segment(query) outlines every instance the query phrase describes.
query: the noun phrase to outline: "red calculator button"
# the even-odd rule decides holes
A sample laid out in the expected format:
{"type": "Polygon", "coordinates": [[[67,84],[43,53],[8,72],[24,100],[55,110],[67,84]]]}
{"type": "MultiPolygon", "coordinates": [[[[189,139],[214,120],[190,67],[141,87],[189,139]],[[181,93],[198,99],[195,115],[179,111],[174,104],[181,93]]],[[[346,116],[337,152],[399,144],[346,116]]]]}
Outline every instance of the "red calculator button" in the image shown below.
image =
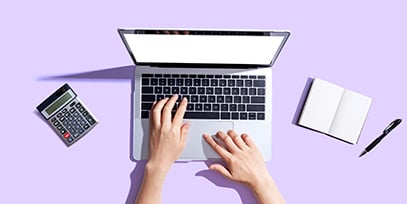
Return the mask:
{"type": "Polygon", "coordinates": [[[70,135],[67,131],[64,135],[64,138],[69,138],[70,136],[70,135]]]}

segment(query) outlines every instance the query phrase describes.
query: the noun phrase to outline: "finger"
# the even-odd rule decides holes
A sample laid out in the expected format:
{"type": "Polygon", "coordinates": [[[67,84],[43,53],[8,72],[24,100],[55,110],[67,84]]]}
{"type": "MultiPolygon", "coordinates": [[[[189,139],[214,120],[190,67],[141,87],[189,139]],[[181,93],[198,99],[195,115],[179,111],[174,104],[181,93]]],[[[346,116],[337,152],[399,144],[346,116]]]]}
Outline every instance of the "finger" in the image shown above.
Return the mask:
{"type": "Polygon", "coordinates": [[[185,98],[183,98],[181,102],[173,119],[173,124],[177,127],[181,126],[183,120],[183,116],[184,117],[187,105],[187,99],[185,98]]]}
{"type": "Polygon", "coordinates": [[[256,144],[254,142],[247,134],[243,133],[241,136],[242,140],[246,143],[246,145],[252,148],[257,148],[256,144]]]}
{"type": "Polygon", "coordinates": [[[161,118],[162,123],[171,124],[172,111],[176,101],[178,99],[178,95],[173,95],[167,102],[164,107],[162,115],[162,120],[161,118]]]}
{"type": "Polygon", "coordinates": [[[186,139],[188,134],[189,128],[191,124],[189,123],[184,123],[181,128],[181,134],[180,136],[181,142],[183,145],[184,146],[186,142],[186,139]]]}
{"type": "Polygon", "coordinates": [[[161,122],[161,113],[163,108],[165,104],[168,100],[168,97],[157,102],[154,102],[154,103],[150,112],[150,120],[154,128],[160,126],[161,122]]]}
{"type": "Polygon", "coordinates": [[[224,132],[220,131],[218,131],[216,135],[217,138],[221,139],[224,143],[226,147],[229,151],[229,152],[233,153],[234,152],[239,151],[239,149],[236,144],[235,144],[230,136],[225,134],[224,132]]]}
{"type": "Polygon", "coordinates": [[[242,139],[234,130],[229,130],[227,133],[232,139],[235,144],[238,148],[242,149],[246,147],[246,145],[242,139]]]}
{"type": "Polygon", "coordinates": [[[224,160],[230,156],[230,153],[225,149],[217,143],[215,141],[210,135],[206,134],[203,134],[204,138],[211,148],[224,160]]]}
{"type": "Polygon", "coordinates": [[[213,164],[208,167],[212,170],[213,170],[219,173],[227,178],[232,179],[232,175],[231,174],[223,165],[219,164],[213,164]]]}

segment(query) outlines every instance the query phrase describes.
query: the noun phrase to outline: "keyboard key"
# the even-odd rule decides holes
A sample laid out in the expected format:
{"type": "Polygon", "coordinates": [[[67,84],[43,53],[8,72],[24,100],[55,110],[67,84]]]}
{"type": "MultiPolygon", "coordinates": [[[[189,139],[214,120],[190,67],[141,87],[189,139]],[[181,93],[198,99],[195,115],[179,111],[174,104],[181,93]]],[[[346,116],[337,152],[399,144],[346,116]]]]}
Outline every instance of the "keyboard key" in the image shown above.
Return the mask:
{"type": "Polygon", "coordinates": [[[206,103],[207,101],[207,96],[202,96],[198,97],[200,98],[200,103],[206,103]]]}
{"type": "Polygon", "coordinates": [[[194,79],[193,82],[194,86],[201,86],[201,79],[194,79]]]}
{"type": "Polygon", "coordinates": [[[186,87],[181,87],[180,93],[183,94],[188,94],[188,88],[186,87]]]}
{"type": "Polygon", "coordinates": [[[240,120],[247,120],[247,113],[240,113],[239,116],[240,116],[240,120]]]}
{"type": "Polygon", "coordinates": [[[187,110],[194,110],[194,104],[190,103],[188,103],[187,106],[187,110]]]}
{"type": "Polygon", "coordinates": [[[231,114],[228,112],[221,112],[221,119],[230,119],[231,118],[231,114]]]}
{"type": "Polygon", "coordinates": [[[208,96],[208,102],[210,103],[214,103],[216,100],[215,96],[208,96]]]}
{"type": "Polygon", "coordinates": [[[233,103],[241,103],[241,96],[234,96],[233,99],[233,103]]]}
{"type": "Polygon", "coordinates": [[[214,93],[214,89],[212,88],[206,88],[206,94],[210,94],[209,95],[214,93]]]}
{"type": "Polygon", "coordinates": [[[154,75],[152,74],[147,73],[143,73],[142,76],[142,77],[146,77],[146,78],[150,77],[154,77],[154,75]]]}
{"type": "Polygon", "coordinates": [[[198,78],[205,78],[205,75],[200,74],[199,76],[198,74],[198,78]]]}
{"type": "Polygon", "coordinates": [[[224,75],[223,77],[228,79],[231,78],[231,75],[224,75]]]}
{"type": "Polygon", "coordinates": [[[240,88],[240,94],[243,95],[248,95],[248,89],[246,88],[240,88]]]}
{"type": "Polygon", "coordinates": [[[258,88],[258,95],[265,95],[265,89],[263,88],[258,88]]]}
{"type": "Polygon", "coordinates": [[[181,74],[181,78],[188,78],[188,75],[186,74],[181,74]]]}
{"type": "Polygon", "coordinates": [[[234,79],[238,79],[239,77],[239,75],[232,75],[233,80],[234,79]]]}
{"type": "Polygon", "coordinates": [[[228,105],[228,104],[221,104],[221,111],[229,111],[228,108],[229,110],[228,105]]]}
{"type": "Polygon", "coordinates": [[[204,111],[211,111],[211,104],[204,104],[204,111]]]}
{"type": "Polygon", "coordinates": [[[179,78],[181,76],[178,74],[172,74],[171,76],[174,78],[179,78]]]}
{"type": "Polygon", "coordinates": [[[184,80],[182,78],[178,78],[177,80],[176,78],[176,85],[179,86],[183,86],[184,84],[184,80]]]}
{"type": "Polygon", "coordinates": [[[196,94],[197,92],[196,88],[194,87],[189,87],[189,94],[196,94]]]}
{"type": "Polygon", "coordinates": [[[150,102],[154,102],[155,100],[155,96],[153,95],[142,95],[142,101],[150,102]]]}
{"type": "Polygon", "coordinates": [[[249,120],[256,120],[256,113],[249,113],[249,118],[248,116],[249,120]]]}
{"type": "Polygon", "coordinates": [[[171,94],[171,88],[169,87],[163,87],[163,93],[166,94],[171,94]]]}
{"type": "Polygon", "coordinates": [[[157,94],[161,94],[162,92],[162,87],[155,87],[154,89],[154,93],[157,94]]]}
{"type": "Polygon", "coordinates": [[[215,94],[217,95],[221,95],[222,93],[222,88],[215,88],[215,94]]]}
{"type": "Polygon", "coordinates": [[[199,87],[198,90],[198,94],[205,94],[205,88],[201,87],[199,87]]]}
{"type": "Polygon", "coordinates": [[[219,104],[213,104],[212,107],[213,111],[219,111],[220,109],[220,108],[219,104]]]}
{"type": "Polygon", "coordinates": [[[152,103],[142,103],[141,108],[143,110],[150,110],[152,106],[152,103]]]}
{"type": "Polygon", "coordinates": [[[247,103],[245,104],[249,103],[249,98],[250,100],[249,96],[243,96],[242,99],[242,103],[247,103]]]}
{"type": "Polygon", "coordinates": [[[245,80],[245,87],[251,87],[252,85],[252,80],[245,80]]]}
{"type": "Polygon", "coordinates": [[[243,80],[236,80],[236,86],[239,87],[243,87],[243,80]]]}
{"type": "Polygon", "coordinates": [[[228,95],[232,94],[231,93],[231,89],[229,88],[223,88],[223,94],[228,95]]]}
{"type": "Polygon", "coordinates": [[[265,120],[265,113],[257,113],[257,119],[260,120],[265,120]]]}
{"type": "Polygon", "coordinates": [[[164,74],[163,76],[164,78],[168,78],[171,77],[171,74],[164,74]]]}
{"type": "Polygon", "coordinates": [[[235,112],[232,112],[231,117],[232,115],[232,119],[237,120],[235,119],[239,119],[239,113],[235,112]]]}
{"type": "Polygon", "coordinates": [[[217,96],[217,103],[223,103],[224,101],[224,96],[217,96]]]}
{"type": "Polygon", "coordinates": [[[238,111],[246,111],[246,105],[244,104],[239,104],[238,107],[238,111]]]}
{"type": "Polygon", "coordinates": [[[142,89],[142,93],[144,94],[148,93],[146,94],[153,93],[154,93],[153,88],[154,87],[144,87],[143,85],[142,89]]]}
{"type": "Polygon", "coordinates": [[[228,86],[230,87],[235,86],[235,80],[228,80],[228,86]]]}
{"type": "Polygon", "coordinates": [[[192,86],[192,79],[185,79],[185,86],[192,86]]]}
{"type": "Polygon", "coordinates": [[[179,87],[172,87],[172,94],[179,94],[179,87]]]}
{"type": "Polygon", "coordinates": [[[149,111],[142,111],[141,114],[141,118],[149,118],[149,111]]]}
{"type": "Polygon", "coordinates": [[[239,88],[232,88],[232,95],[239,95],[239,88]]]}
{"type": "Polygon", "coordinates": [[[211,79],[210,84],[211,82],[211,86],[218,86],[218,79],[211,79]]]}
{"type": "Polygon", "coordinates": [[[222,78],[222,75],[215,75],[215,78],[222,78]]]}
{"type": "Polygon", "coordinates": [[[225,103],[232,103],[233,99],[233,97],[231,96],[225,96],[225,103]]]}
{"type": "Polygon", "coordinates": [[[265,111],[265,105],[247,105],[247,111],[263,111],[261,112],[265,111]]]}
{"type": "Polygon", "coordinates": [[[158,85],[158,79],[154,78],[153,78],[150,80],[151,84],[152,85],[158,85]]]}
{"type": "Polygon", "coordinates": [[[243,79],[247,79],[248,77],[248,75],[241,75],[242,80],[243,79]]]}
{"type": "Polygon", "coordinates": [[[220,80],[219,81],[219,86],[226,86],[226,80],[222,79],[220,80]]]}
{"type": "Polygon", "coordinates": [[[253,96],[251,98],[251,103],[265,103],[265,97],[261,97],[253,96]]]}
{"type": "Polygon", "coordinates": [[[256,88],[249,88],[249,95],[256,95],[257,91],[256,88]]]}
{"type": "Polygon", "coordinates": [[[202,79],[202,86],[209,86],[209,79],[202,79]]]}
{"type": "Polygon", "coordinates": [[[159,85],[164,86],[166,86],[166,79],[164,78],[160,78],[159,81],[159,85]]]}
{"type": "Polygon", "coordinates": [[[175,84],[175,79],[171,78],[169,79],[168,80],[168,85],[170,86],[174,86],[175,84]]]}
{"type": "Polygon", "coordinates": [[[142,78],[142,85],[149,85],[149,81],[151,81],[147,78],[142,78]]]}
{"type": "Polygon", "coordinates": [[[265,79],[267,77],[263,75],[259,75],[258,78],[259,79],[265,79]]]}
{"type": "Polygon", "coordinates": [[[184,116],[185,119],[219,119],[219,113],[217,112],[186,112],[184,116]]]}
{"type": "Polygon", "coordinates": [[[191,102],[198,102],[198,96],[197,95],[193,95],[192,97],[191,95],[191,102]]]}
{"type": "Polygon", "coordinates": [[[230,111],[237,111],[237,105],[235,104],[230,104],[229,107],[230,111]]]}
{"type": "Polygon", "coordinates": [[[253,86],[256,87],[265,87],[265,80],[255,80],[253,86]]]}
{"type": "Polygon", "coordinates": [[[249,78],[252,79],[256,79],[258,77],[254,75],[250,75],[249,78]]]}

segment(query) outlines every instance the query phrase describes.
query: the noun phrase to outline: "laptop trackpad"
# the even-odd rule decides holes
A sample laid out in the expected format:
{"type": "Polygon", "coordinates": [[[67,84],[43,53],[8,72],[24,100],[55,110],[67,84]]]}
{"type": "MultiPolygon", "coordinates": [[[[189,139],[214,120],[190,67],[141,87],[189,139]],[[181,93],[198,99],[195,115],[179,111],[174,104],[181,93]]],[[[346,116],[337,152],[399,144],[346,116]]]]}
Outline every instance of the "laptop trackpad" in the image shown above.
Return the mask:
{"type": "Polygon", "coordinates": [[[182,154],[181,159],[192,160],[204,160],[212,158],[219,158],[218,154],[209,146],[203,137],[204,132],[205,133],[213,136],[219,131],[227,132],[228,130],[233,129],[233,122],[229,121],[225,122],[225,121],[219,122],[221,121],[190,121],[191,125],[189,131],[185,148],[182,154]]]}

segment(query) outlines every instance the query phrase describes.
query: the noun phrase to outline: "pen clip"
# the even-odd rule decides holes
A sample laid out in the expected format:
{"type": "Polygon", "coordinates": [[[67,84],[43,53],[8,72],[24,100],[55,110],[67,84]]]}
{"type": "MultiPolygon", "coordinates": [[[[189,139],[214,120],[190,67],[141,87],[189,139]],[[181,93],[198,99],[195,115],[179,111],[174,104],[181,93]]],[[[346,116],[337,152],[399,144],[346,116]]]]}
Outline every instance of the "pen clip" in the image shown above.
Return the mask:
{"type": "Polygon", "coordinates": [[[393,130],[396,126],[400,124],[402,120],[400,119],[396,119],[390,123],[384,130],[383,133],[386,135],[393,130]]]}

